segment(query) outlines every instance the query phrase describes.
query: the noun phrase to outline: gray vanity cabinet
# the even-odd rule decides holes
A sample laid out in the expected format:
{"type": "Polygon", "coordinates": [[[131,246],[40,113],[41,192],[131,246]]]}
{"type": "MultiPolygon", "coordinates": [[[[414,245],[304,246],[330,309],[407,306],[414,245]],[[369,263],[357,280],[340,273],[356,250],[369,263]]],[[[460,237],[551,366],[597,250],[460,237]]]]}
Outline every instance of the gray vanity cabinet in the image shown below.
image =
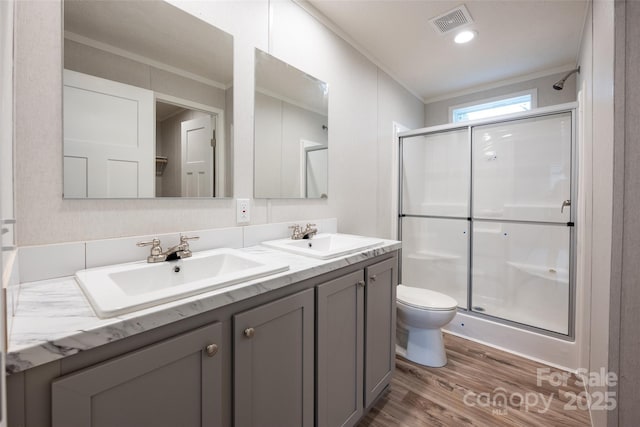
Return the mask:
{"type": "Polygon", "coordinates": [[[363,379],[364,308],[364,270],[359,270],[317,286],[317,361],[317,427],[354,426],[363,414],[363,379]]]}
{"type": "Polygon", "coordinates": [[[317,426],[324,427],[353,426],[389,385],[395,364],[395,294],[397,282],[397,258],[391,258],[317,286],[317,426]]]}
{"type": "Polygon", "coordinates": [[[311,427],[314,423],[314,292],[312,288],[277,300],[233,316],[234,404],[234,425],[245,427],[258,426],[299,427],[311,427]]]}
{"type": "Polygon", "coordinates": [[[267,292],[129,337],[8,376],[8,427],[101,427],[231,427],[330,427],[355,425],[389,386],[394,367],[395,333],[395,298],[398,258],[396,252],[374,257],[267,292]]]}
{"type": "Polygon", "coordinates": [[[215,323],[163,341],[60,378],[52,382],[52,427],[129,427],[151,426],[158,427],[221,426],[221,355],[216,346],[222,341],[222,328],[220,323],[215,323]]]}
{"type": "Polygon", "coordinates": [[[369,407],[389,384],[395,367],[395,336],[396,312],[397,259],[388,259],[365,268],[366,291],[365,296],[365,395],[365,407],[369,407]]]}

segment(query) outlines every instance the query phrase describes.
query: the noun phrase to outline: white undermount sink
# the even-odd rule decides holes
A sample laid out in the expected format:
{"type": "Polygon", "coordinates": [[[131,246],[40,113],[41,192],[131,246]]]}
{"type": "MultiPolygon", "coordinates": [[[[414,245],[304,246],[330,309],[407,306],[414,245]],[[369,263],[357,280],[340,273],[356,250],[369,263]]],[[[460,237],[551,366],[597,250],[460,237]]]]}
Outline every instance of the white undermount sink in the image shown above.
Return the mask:
{"type": "Polygon", "coordinates": [[[349,254],[380,245],[384,241],[374,238],[345,234],[321,233],[310,239],[306,239],[294,240],[290,238],[262,242],[262,244],[276,249],[320,259],[329,259],[349,254]]]}
{"type": "Polygon", "coordinates": [[[178,260],[155,263],[137,262],[77,271],[75,278],[92,305],[99,318],[107,318],[123,314],[227,286],[288,270],[289,265],[265,261],[258,257],[232,249],[224,248],[194,253],[192,257],[178,260]]]}

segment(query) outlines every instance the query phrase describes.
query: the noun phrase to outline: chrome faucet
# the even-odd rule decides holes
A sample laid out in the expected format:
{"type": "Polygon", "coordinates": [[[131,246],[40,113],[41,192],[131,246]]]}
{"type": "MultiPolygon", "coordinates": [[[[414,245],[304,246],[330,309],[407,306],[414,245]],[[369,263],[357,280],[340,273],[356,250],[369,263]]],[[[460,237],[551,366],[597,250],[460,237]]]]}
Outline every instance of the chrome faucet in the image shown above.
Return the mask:
{"type": "Polygon", "coordinates": [[[318,229],[314,227],[317,225],[315,224],[306,223],[306,227],[302,232],[302,239],[311,239],[318,233],[318,229]]]}
{"type": "Polygon", "coordinates": [[[305,229],[302,229],[300,225],[297,224],[287,227],[293,230],[291,237],[292,240],[310,239],[318,233],[318,229],[313,227],[317,224],[313,224],[307,223],[305,229]]]}
{"type": "Polygon", "coordinates": [[[151,241],[145,242],[138,242],[137,246],[141,247],[146,246],[152,246],[150,255],[146,258],[148,263],[153,263],[173,260],[191,257],[192,253],[189,247],[188,240],[196,240],[200,238],[197,236],[189,237],[180,235],[180,243],[172,247],[165,251],[162,250],[160,239],[155,238],[151,241]]]}

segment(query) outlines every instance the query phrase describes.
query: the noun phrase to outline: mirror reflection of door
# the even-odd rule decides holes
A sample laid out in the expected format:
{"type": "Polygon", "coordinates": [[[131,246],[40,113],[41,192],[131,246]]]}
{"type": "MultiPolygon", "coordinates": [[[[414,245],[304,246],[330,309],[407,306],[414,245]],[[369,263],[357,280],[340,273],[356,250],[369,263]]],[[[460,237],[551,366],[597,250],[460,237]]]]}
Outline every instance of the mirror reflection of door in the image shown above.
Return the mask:
{"type": "Polygon", "coordinates": [[[182,168],[181,175],[182,197],[213,197],[214,175],[213,170],[214,166],[214,151],[215,141],[214,134],[215,128],[212,124],[214,118],[210,116],[204,116],[204,117],[182,122],[181,127],[181,132],[182,168]]]}
{"type": "Polygon", "coordinates": [[[154,192],[153,172],[153,91],[69,70],[64,70],[64,196],[68,198],[109,198],[152,197],[154,192]]]}
{"type": "Polygon", "coordinates": [[[309,147],[305,149],[305,186],[305,197],[310,198],[327,198],[328,190],[328,146],[316,146],[314,147],[309,147]]]}
{"type": "Polygon", "coordinates": [[[225,154],[216,142],[222,132],[216,132],[222,119],[221,112],[205,111],[174,104],[163,100],[156,100],[156,197],[216,197],[222,189],[224,169],[219,163],[225,160],[219,158],[225,154]]]}

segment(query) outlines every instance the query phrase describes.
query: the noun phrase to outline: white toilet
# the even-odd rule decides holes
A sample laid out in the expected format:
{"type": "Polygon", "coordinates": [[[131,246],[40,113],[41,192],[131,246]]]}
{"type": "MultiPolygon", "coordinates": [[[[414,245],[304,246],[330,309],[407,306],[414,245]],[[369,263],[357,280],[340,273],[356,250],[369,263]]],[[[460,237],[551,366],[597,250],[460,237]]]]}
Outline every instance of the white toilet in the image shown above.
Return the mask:
{"type": "Polygon", "coordinates": [[[442,335],[441,328],[450,322],[456,314],[457,304],[455,299],[441,293],[425,289],[401,285],[397,285],[397,318],[400,325],[408,330],[406,353],[406,358],[419,364],[432,367],[443,367],[447,362],[442,335]]]}

